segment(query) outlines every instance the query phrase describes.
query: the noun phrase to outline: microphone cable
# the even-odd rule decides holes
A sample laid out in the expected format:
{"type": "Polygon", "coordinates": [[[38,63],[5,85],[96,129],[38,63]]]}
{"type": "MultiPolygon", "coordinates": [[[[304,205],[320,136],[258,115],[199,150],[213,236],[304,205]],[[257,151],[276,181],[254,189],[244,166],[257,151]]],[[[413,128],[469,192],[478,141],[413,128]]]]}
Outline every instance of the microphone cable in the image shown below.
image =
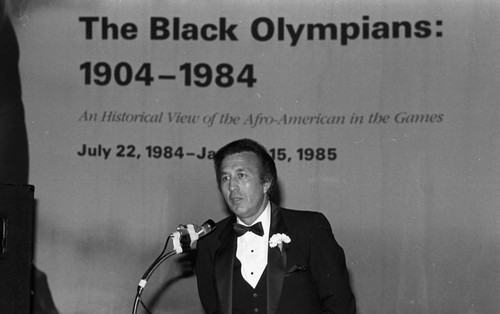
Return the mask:
{"type": "Polygon", "coordinates": [[[173,256],[195,248],[194,245],[199,238],[204,236],[209,233],[215,228],[215,223],[211,220],[207,220],[201,227],[195,226],[199,229],[197,231],[193,224],[183,225],[179,225],[176,231],[169,236],[168,236],[164,246],[160,254],[144,273],[138,285],[133,307],[132,314],[137,314],[138,305],[141,304],[148,314],[152,314],[152,313],[143,302],[141,296],[148,281],[154,272],[164,261],[173,256]],[[174,238],[174,250],[167,252],[167,249],[170,238],[174,238]],[[186,241],[186,236],[188,236],[190,240],[186,241]]]}
{"type": "Polygon", "coordinates": [[[164,246],[160,254],[148,268],[143,275],[138,285],[133,307],[132,314],[136,314],[137,312],[139,302],[148,314],[153,314],[147,307],[143,301],[141,297],[144,289],[148,281],[154,272],[165,260],[174,255],[177,254],[175,250],[166,253],[169,241],[172,236],[168,236],[164,246]]]}

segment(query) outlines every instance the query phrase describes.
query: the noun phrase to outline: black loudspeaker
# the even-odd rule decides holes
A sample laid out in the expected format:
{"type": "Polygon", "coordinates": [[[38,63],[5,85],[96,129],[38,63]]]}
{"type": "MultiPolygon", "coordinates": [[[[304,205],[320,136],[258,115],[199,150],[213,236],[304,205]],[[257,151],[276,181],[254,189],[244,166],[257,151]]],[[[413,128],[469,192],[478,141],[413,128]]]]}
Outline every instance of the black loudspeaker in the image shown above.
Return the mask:
{"type": "Polygon", "coordinates": [[[30,185],[12,185],[0,184],[0,313],[14,313],[19,314],[30,313],[31,284],[31,276],[33,252],[34,214],[34,187],[30,185]]]}

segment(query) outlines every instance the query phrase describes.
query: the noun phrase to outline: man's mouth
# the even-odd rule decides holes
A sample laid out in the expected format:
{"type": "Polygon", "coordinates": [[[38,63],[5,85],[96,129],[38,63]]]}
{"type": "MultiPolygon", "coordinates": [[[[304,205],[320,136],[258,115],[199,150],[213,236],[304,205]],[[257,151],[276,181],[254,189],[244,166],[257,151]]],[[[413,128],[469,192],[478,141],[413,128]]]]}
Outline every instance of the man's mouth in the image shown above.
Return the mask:
{"type": "Polygon", "coordinates": [[[236,203],[242,200],[244,198],[237,196],[231,196],[230,199],[232,203],[236,203]]]}

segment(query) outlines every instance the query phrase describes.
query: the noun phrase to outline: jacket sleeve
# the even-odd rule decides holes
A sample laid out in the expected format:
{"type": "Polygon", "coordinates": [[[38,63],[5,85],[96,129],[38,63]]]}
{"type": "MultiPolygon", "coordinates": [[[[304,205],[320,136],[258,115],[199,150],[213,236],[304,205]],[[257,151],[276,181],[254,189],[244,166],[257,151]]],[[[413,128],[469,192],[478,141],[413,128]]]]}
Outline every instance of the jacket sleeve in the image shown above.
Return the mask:
{"type": "Polygon", "coordinates": [[[356,309],[355,298],[351,290],[344,252],[334,237],[330,224],[326,218],[322,213],[318,213],[315,217],[310,236],[310,262],[311,272],[317,284],[323,314],[324,313],[355,313],[356,309]]]}
{"type": "Polygon", "coordinates": [[[214,270],[213,255],[210,249],[209,241],[209,237],[206,237],[199,240],[197,244],[197,251],[195,267],[199,298],[206,313],[217,313],[217,295],[215,282],[213,274],[214,274],[214,270]]]}

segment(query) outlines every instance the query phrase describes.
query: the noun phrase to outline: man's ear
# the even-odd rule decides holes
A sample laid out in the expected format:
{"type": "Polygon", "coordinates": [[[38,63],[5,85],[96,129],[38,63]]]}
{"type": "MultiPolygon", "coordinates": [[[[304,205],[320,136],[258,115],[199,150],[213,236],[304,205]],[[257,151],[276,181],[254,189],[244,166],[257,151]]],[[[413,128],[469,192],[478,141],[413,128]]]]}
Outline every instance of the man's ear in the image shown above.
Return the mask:
{"type": "Polygon", "coordinates": [[[263,186],[263,191],[265,195],[268,192],[271,185],[271,182],[270,181],[266,181],[263,186]]]}

